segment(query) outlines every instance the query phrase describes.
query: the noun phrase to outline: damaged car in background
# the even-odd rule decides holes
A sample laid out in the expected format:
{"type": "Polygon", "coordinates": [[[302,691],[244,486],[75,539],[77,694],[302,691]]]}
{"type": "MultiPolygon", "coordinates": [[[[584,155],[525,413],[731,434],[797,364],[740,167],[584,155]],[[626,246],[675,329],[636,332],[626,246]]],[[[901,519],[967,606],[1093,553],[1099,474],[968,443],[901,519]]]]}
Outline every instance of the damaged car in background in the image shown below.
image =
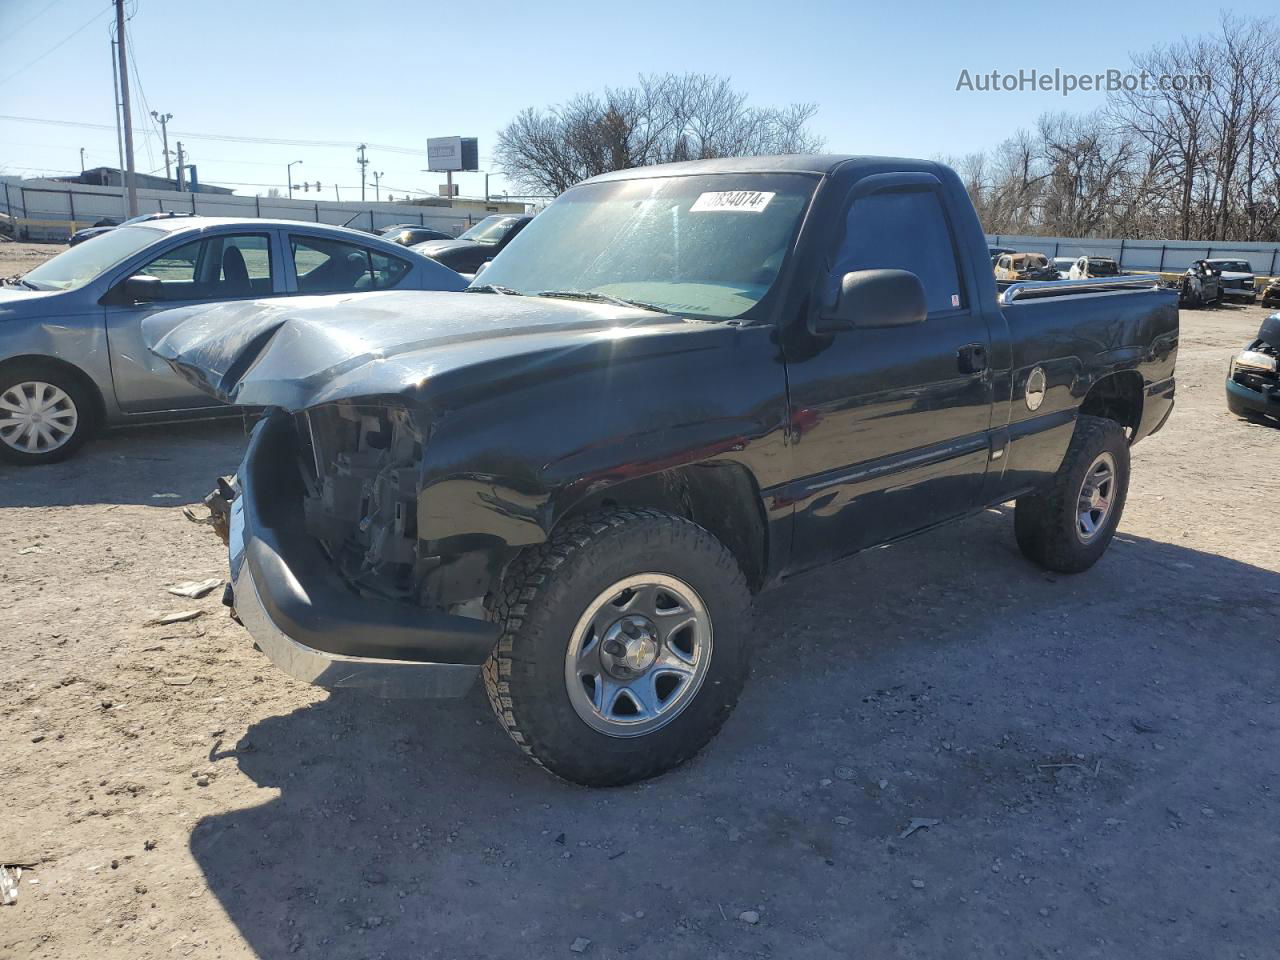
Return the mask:
{"type": "Polygon", "coordinates": [[[1182,274],[1162,274],[1162,284],[1167,288],[1179,292],[1179,305],[1200,308],[1221,303],[1223,296],[1220,272],[1208,260],[1196,260],[1182,274]]]}
{"type": "Polygon", "coordinates": [[[1014,253],[1002,255],[996,262],[994,272],[997,282],[1009,282],[1025,280],[1055,280],[1060,279],[1058,268],[1052,264],[1045,255],[1037,253],[1014,253]]]}
{"type": "Polygon", "coordinates": [[[1261,302],[1264,307],[1280,307],[1280,279],[1272,278],[1264,285],[1261,297],[1261,302]]]}
{"type": "Polygon", "coordinates": [[[802,572],[1015,499],[1014,539],[1027,558],[1050,570],[1079,573],[1101,559],[1120,521],[1129,483],[1130,447],[1163,427],[1173,408],[1178,329],[1176,297],[1150,277],[1016,283],[998,295],[980,223],[956,173],[938,163],[840,155],[697,161],[604,174],[570,189],[540,214],[464,293],[360,293],[337,303],[275,301],[185,309],[157,324],[150,348],[193,382],[227,402],[267,408],[239,469],[207,501],[228,523],[232,589],[227,602],[267,656],[293,676],[328,687],[363,687],[386,695],[459,696],[481,675],[498,720],[523,751],[556,775],[584,785],[618,785],[657,775],[694,755],[733,711],[750,668],[752,594],[802,572]]]}
{"type": "Polygon", "coordinates": [[[1264,319],[1254,340],[1230,361],[1226,386],[1228,407],[1231,412],[1245,419],[1264,419],[1273,424],[1280,423],[1280,373],[1277,368],[1280,361],[1280,312],[1264,319]]]}

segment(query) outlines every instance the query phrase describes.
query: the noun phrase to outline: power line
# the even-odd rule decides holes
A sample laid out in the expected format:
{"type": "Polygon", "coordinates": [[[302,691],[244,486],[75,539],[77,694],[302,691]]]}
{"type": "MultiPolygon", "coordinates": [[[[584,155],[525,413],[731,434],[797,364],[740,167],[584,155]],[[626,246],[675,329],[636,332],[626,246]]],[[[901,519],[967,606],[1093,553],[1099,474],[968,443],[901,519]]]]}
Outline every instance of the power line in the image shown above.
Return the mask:
{"type": "MultiPolygon", "coordinates": [[[[126,24],[125,31],[127,42],[126,50],[129,61],[132,66],[133,76],[138,88],[138,93],[143,107],[144,117],[152,113],[143,88],[133,48],[133,40],[131,31],[126,24]]],[[[152,140],[153,136],[158,138],[159,133],[153,118],[151,131],[143,127],[144,142],[149,164],[155,166],[155,159],[152,150],[152,140]]]]}
{"type": "Polygon", "coordinates": [[[64,45],[99,19],[106,10],[97,13],[76,30],[12,73],[0,78],[0,85],[18,76],[64,45]]]}
{"type": "MultiPolygon", "coordinates": [[[[261,144],[353,149],[359,147],[361,143],[354,141],[333,141],[240,136],[183,131],[171,131],[177,136],[192,139],[261,144]]],[[[1,120],[93,129],[114,130],[114,126],[80,121],[57,120],[10,115],[0,115],[1,120]]],[[[415,148],[365,142],[366,149],[397,153],[419,157],[425,154],[425,147],[415,148]]]]}
{"type": "Polygon", "coordinates": [[[7,33],[3,39],[11,41],[14,36],[41,16],[59,2],[59,0],[51,0],[48,4],[15,28],[7,33]]]}

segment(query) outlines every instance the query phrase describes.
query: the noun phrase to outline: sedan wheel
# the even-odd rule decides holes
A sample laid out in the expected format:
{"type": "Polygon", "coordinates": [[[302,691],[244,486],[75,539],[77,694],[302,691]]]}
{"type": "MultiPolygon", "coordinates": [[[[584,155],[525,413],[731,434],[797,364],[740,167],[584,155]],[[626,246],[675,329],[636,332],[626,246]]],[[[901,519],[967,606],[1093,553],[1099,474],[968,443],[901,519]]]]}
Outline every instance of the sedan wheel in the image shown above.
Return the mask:
{"type": "Polygon", "coordinates": [[[8,363],[0,367],[0,460],[20,465],[38,465],[63,460],[75,453],[90,437],[100,419],[101,408],[91,388],[73,373],[53,361],[33,360],[8,363]]]}
{"type": "Polygon", "coordinates": [[[74,437],[80,418],[75,402],[68,393],[56,385],[41,381],[24,381],[10,386],[0,395],[0,441],[13,450],[26,455],[44,455],[59,450],[74,437]]]}

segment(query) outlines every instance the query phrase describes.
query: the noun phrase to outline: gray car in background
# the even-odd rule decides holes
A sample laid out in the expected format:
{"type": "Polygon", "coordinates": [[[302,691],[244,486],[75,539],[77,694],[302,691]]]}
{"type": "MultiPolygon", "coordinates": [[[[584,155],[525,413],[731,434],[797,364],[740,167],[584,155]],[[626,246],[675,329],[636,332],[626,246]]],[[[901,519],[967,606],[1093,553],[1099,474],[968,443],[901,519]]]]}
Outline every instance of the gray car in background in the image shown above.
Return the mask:
{"type": "Polygon", "coordinates": [[[185,218],[122,226],[61,253],[20,278],[7,278],[0,290],[0,460],[35,465],[71,456],[100,426],[214,416],[230,412],[183,379],[143,346],[140,327],[145,318],[179,306],[306,295],[338,295],[380,290],[462,290],[468,283],[452,270],[406,248],[355,230],[294,221],[185,218]]]}

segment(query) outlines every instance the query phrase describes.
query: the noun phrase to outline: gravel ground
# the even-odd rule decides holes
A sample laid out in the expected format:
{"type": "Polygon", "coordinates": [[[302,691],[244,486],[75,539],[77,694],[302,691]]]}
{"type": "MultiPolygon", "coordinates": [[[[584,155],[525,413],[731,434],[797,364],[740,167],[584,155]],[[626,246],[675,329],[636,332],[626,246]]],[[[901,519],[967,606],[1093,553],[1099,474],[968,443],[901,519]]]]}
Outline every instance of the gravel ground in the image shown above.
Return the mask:
{"type": "MultiPolygon", "coordinates": [[[[25,863],[17,904],[0,908],[0,957],[521,958],[563,956],[673,958],[767,957],[1274,958],[1280,921],[1280,751],[1280,556],[1276,548],[1280,430],[1238,421],[1225,411],[1222,382],[1228,356],[1255,332],[1263,310],[1230,307],[1184,313],[1177,410],[1165,431],[1136,448],[1128,509],[1113,548],[1088,574],[1050,577],[1019,558],[1004,509],[822,571],[760,598],[756,670],[738,710],[714,744],[689,766],[640,787],[595,792],[557,783],[523,759],[492,719],[480,688],[459,702],[413,703],[328,694],[285,679],[227,618],[216,596],[182,601],[164,586],[224,573],[222,545],[179,511],[237,463],[244,439],[237,423],[140,430],[109,435],[66,464],[24,471],[0,467],[1,711],[5,734],[0,760],[0,863],[25,863]],[[193,609],[199,618],[163,627],[147,620],[193,609]]],[[[15,262],[28,248],[0,244],[0,276],[32,266],[15,262]]]]}

